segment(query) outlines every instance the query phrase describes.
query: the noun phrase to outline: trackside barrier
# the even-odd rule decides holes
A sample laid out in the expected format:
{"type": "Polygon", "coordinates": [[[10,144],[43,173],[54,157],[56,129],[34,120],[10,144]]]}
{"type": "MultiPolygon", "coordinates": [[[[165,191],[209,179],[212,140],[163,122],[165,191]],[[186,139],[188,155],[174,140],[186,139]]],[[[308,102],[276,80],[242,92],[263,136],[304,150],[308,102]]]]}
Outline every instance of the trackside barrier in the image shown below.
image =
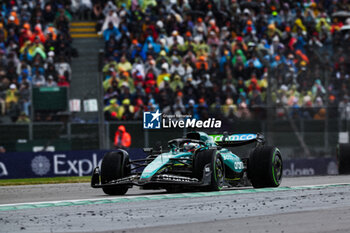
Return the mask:
{"type": "MultiPolygon", "coordinates": [[[[0,179],[25,178],[49,177],[68,176],[88,176],[92,174],[92,169],[100,164],[104,154],[108,151],[104,150],[88,150],[86,151],[74,151],[52,152],[16,152],[1,154],[0,157],[0,179]]],[[[301,176],[324,175],[333,175],[338,173],[337,166],[335,158],[314,158],[312,159],[295,159],[285,160],[283,165],[284,167],[283,176],[301,176]]],[[[128,149],[130,159],[139,159],[146,156],[142,150],[143,149],[128,149]]]]}
{"type": "MultiPolygon", "coordinates": [[[[16,152],[1,154],[0,157],[0,179],[25,178],[49,177],[68,176],[87,176],[91,175],[93,168],[97,166],[100,166],[103,155],[108,151],[100,150],[89,150],[85,151],[74,151],[52,152],[16,152]]],[[[136,159],[146,157],[142,149],[128,149],[131,159],[136,159]]]]}

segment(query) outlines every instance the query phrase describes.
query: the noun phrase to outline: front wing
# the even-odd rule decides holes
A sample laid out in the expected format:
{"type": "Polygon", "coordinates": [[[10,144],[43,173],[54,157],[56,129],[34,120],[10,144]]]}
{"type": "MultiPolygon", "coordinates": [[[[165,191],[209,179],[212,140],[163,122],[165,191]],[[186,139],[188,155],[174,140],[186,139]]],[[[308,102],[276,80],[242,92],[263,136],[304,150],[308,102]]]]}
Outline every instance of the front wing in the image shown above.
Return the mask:
{"type": "Polygon", "coordinates": [[[99,167],[96,167],[93,172],[91,182],[91,187],[95,188],[99,188],[117,186],[125,185],[134,186],[132,185],[141,186],[149,186],[149,185],[162,187],[166,186],[177,185],[182,185],[187,186],[198,187],[210,185],[211,181],[211,171],[208,164],[204,167],[203,176],[201,180],[195,178],[183,176],[168,174],[157,174],[152,177],[148,180],[140,179],[141,175],[137,174],[133,174],[129,176],[114,180],[104,184],[101,183],[100,175],[100,171],[99,167]]]}

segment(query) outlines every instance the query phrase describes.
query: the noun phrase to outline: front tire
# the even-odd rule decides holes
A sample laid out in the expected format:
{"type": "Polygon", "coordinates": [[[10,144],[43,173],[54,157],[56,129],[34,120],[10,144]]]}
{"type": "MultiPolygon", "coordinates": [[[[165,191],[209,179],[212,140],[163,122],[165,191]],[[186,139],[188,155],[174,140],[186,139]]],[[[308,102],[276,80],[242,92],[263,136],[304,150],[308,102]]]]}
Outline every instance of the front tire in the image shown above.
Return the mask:
{"type": "Polygon", "coordinates": [[[248,165],[248,176],[254,188],[277,187],[279,186],[282,180],[283,168],[282,156],[278,148],[269,146],[258,146],[250,155],[248,165]]]}
{"type": "Polygon", "coordinates": [[[210,178],[211,180],[210,185],[204,188],[208,191],[218,191],[222,189],[224,184],[224,164],[220,154],[214,149],[211,149],[207,150],[201,151],[195,154],[193,161],[193,168],[194,176],[200,180],[202,180],[205,167],[208,163],[211,172],[211,176],[210,178]]]}
{"type": "MultiPolygon", "coordinates": [[[[111,181],[125,177],[130,174],[129,156],[126,151],[118,150],[116,151],[108,152],[103,158],[101,165],[101,183],[106,184],[111,181]]],[[[102,188],[105,194],[112,195],[123,195],[127,192],[129,187],[126,185],[118,185],[120,186],[108,187],[104,187],[102,188]]]]}

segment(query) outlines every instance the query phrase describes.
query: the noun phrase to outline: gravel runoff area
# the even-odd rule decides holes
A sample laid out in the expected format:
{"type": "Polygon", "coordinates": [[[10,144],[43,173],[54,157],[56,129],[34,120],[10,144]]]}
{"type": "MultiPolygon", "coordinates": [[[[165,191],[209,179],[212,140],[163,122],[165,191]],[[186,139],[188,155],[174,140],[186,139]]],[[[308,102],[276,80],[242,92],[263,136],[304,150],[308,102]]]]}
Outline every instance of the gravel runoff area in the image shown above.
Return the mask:
{"type": "MultiPolygon", "coordinates": [[[[71,205],[58,207],[46,207],[4,211],[0,211],[1,232],[111,232],[209,232],[350,232],[350,185],[327,186],[330,184],[345,184],[350,183],[349,176],[328,176],[323,177],[310,177],[288,178],[284,179],[282,187],[288,186],[293,188],[285,190],[281,189],[277,191],[258,191],[242,189],[245,193],[228,190],[233,194],[221,195],[217,193],[211,193],[207,196],[193,197],[189,194],[185,197],[175,198],[177,194],[169,195],[167,199],[160,199],[166,194],[162,192],[151,192],[135,189],[130,190],[125,198],[141,197],[145,194],[154,198],[129,201],[119,201],[115,203],[80,205],[78,200],[71,205]],[[321,187],[305,188],[299,186],[326,185],[321,187]]],[[[96,190],[89,188],[88,184],[66,184],[62,185],[49,185],[0,187],[0,209],[4,204],[30,202],[38,202],[80,199],[98,199],[103,200],[111,198],[102,194],[102,190],[96,190]]]]}

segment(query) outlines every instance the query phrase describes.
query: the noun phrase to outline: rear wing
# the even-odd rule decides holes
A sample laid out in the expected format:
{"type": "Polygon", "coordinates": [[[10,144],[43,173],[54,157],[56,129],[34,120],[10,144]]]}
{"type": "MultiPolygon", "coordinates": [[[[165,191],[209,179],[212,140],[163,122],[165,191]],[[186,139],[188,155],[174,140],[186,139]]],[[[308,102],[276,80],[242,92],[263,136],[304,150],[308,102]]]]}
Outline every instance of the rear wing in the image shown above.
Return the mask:
{"type": "Polygon", "coordinates": [[[256,142],[263,144],[265,143],[265,140],[263,135],[258,133],[256,134],[231,134],[225,133],[223,134],[209,135],[214,141],[218,146],[227,147],[241,146],[256,142]]]}

